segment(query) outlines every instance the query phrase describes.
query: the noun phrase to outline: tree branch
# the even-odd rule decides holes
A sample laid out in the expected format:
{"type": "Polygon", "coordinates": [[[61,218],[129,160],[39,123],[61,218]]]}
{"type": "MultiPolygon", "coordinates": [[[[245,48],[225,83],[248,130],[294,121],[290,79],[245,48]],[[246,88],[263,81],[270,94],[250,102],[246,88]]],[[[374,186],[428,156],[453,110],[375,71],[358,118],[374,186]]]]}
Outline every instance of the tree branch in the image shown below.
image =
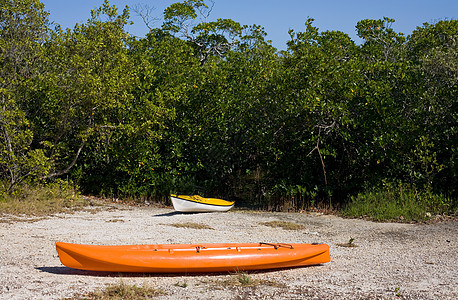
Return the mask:
{"type": "Polygon", "coordinates": [[[80,153],[85,145],[86,141],[83,141],[83,142],[80,146],[73,160],[67,168],[63,170],[57,171],[53,173],[51,173],[45,176],[40,178],[41,179],[45,179],[63,175],[65,174],[75,165],[80,153]]]}
{"type": "Polygon", "coordinates": [[[153,10],[155,10],[155,7],[151,7],[146,4],[144,5],[140,4],[136,4],[132,9],[132,11],[142,18],[142,20],[149,30],[151,31],[153,28],[151,24],[159,20],[159,19],[160,18],[151,16],[153,10]]]}
{"type": "Polygon", "coordinates": [[[328,184],[327,182],[327,178],[325,166],[323,158],[321,154],[319,146],[321,138],[321,127],[319,127],[319,130],[317,143],[316,145],[310,152],[307,156],[307,157],[311,155],[315,150],[318,152],[322,166],[323,173],[326,186],[328,184]]]}

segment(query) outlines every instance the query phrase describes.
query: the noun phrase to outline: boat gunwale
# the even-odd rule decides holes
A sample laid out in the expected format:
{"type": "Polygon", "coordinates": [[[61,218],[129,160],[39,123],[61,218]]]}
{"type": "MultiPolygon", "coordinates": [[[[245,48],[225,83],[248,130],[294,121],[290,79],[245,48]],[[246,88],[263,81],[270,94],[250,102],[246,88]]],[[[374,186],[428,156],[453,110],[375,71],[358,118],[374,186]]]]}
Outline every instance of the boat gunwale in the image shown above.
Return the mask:
{"type": "Polygon", "coordinates": [[[294,250],[298,250],[305,246],[308,247],[322,245],[324,244],[306,243],[294,243],[290,244],[276,243],[266,243],[262,242],[256,243],[231,243],[185,244],[136,244],[128,245],[102,245],[80,244],[61,242],[56,242],[56,246],[64,248],[65,245],[77,246],[77,247],[81,246],[84,248],[96,248],[105,250],[124,251],[134,252],[137,251],[141,252],[152,251],[154,252],[159,251],[194,251],[197,249],[205,251],[249,250],[277,250],[281,249],[294,250]],[[282,246],[284,245],[288,245],[288,247],[282,246]]]}

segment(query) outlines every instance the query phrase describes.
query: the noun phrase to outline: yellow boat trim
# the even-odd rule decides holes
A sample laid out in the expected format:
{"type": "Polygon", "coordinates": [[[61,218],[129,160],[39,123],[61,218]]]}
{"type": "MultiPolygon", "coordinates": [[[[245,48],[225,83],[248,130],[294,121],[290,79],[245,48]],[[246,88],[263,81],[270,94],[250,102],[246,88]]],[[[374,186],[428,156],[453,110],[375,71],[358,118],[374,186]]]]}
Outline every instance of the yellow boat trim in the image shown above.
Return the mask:
{"type": "Polygon", "coordinates": [[[177,195],[173,194],[170,196],[184,200],[192,201],[198,203],[221,206],[229,206],[233,205],[236,201],[229,201],[221,199],[213,198],[208,198],[202,197],[198,195],[177,195]]]}

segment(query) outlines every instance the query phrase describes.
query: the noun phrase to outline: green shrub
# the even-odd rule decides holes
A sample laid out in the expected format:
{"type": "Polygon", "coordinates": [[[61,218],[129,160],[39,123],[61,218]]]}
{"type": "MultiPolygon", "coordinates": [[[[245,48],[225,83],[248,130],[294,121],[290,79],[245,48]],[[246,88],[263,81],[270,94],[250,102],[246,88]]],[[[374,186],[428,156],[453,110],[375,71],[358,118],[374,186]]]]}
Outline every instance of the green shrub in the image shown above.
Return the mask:
{"type": "Polygon", "coordinates": [[[350,198],[350,201],[341,213],[345,216],[354,217],[366,217],[376,221],[382,221],[397,220],[405,222],[419,221],[423,221],[438,214],[449,213],[452,208],[452,200],[444,195],[437,195],[429,191],[419,191],[413,186],[403,183],[395,183],[383,182],[381,187],[369,189],[364,192],[350,198]]]}
{"type": "Polygon", "coordinates": [[[78,187],[74,185],[71,181],[57,180],[55,182],[44,185],[22,185],[16,186],[12,193],[0,193],[0,213],[16,215],[32,215],[39,216],[52,214],[81,208],[89,204],[87,200],[81,197],[78,191],[78,187]]]}

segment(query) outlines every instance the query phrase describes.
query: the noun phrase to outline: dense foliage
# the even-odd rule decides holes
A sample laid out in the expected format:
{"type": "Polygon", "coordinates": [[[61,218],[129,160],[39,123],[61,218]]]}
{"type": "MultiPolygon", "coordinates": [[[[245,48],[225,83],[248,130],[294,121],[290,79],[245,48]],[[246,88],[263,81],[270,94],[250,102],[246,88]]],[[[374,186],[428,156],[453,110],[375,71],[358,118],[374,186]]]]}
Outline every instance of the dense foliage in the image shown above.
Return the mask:
{"type": "Polygon", "coordinates": [[[424,24],[407,37],[391,28],[393,19],[363,20],[356,24],[358,35],[364,41],[358,46],[346,33],[335,31],[320,32],[311,19],[306,19],[304,32],[291,32],[286,51],[278,51],[265,39],[266,34],[260,25],[245,26],[229,19],[206,20],[211,10],[203,0],[189,0],[173,4],[165,10],[163,25],[150,31],[145,38],[134,38],[124,30],[130,19],[127,6],[121,13],[106,1],[87,22],[70,29],[52,28],[42,3],[37,0],[0,0],[0,194],[11,193],[22,183],[51,182],[58,178],[70,179],[78,184],[84,193],[145,199],[166,200],[171,191],[236,199],[274,209],[305,208],[318,202],[336,205],[385,189],[387,185],[407,188],[414,201],[421,201],[420,195],[440,195],[440,210],[447,210],[458,197],[458,92],[457,20],[440,21],[434,24],[424,24]]]}

